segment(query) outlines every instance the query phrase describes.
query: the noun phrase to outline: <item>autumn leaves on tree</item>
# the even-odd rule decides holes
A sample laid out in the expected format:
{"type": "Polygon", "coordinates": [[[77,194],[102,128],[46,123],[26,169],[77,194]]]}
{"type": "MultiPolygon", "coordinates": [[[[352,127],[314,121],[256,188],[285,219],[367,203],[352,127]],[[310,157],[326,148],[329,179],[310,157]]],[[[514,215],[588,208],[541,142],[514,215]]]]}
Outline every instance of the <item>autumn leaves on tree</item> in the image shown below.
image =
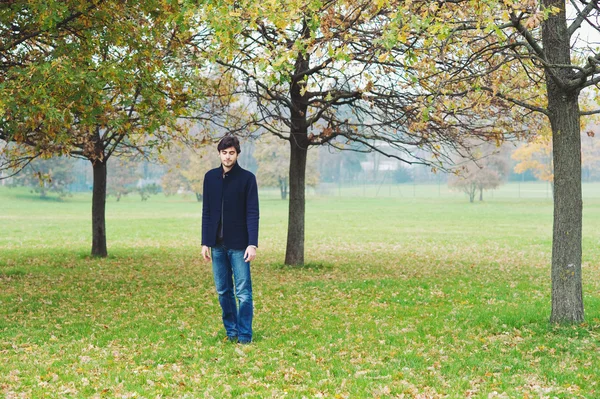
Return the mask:
{"type": "Polygon", "coordinates": [[[591,27],[599,13],[598,1],[570,1],[572,17],[568,19],[565,1],[455,0],[449,2],[377,0],[314,0],[190,2],[149,0],[136,2],[104,0],[49,3],[18,0],[2,6],[0,25],[0,139],[15,145],[3,147],[5,164],[18,168],[34,158],[58,154],[85,157],[94,165],[93,234],[92,255],[107,256],[103,209],[106,193],[106,163],[112,155],[136,153],[144,157],[175,142],[192,143],[205,134],[188,136],[183,121],[191,118],[211,129],[255,136],[268,135],[286,141],[289,154],[289,217],[285,264],[304,264],[305,189],[307,182],[306,161],[310,148],[327,145],[347,150],[374,151],[412,163],[426,163],[435,168],[447,168],[456,156],[472,157],[473,143],[490,142],[498,145],[509,139],[521,139],[550,126],[552,131],[555,213],[553,244],[553,322],[583,321],[581,278],[581,177],[580,116],[594,113],[594,109],[579,110],[579,93],[600,83],[600,56],[591,43],[582,43],[578,33],[583,24],[591,27]]]}
{"type": "Polygon", "coordinates": [[[472,101],[454,102],[452,106],[438,102],[428,89],[425,77],[440,79],[422,65],[435,67],[435,61],[424,56],[431,46],[439,45],[416,16],[430,9],[423,4],[415,8],[401,2],[389,1],[318,1],[306,2],[286,1],[281,2],[248,2],[232,8],[206,6],[206,21],[219,21],[213,27],[212,44],[203,46],[213,49],[212,58],[224,68],[222,76],[231,76],[239,82],[235,93],[250,103],[247,125],[256,134],[272,135],[289,143],[289,216],[285,264],[296,265],[304,264],[304,246],[306,159],[310,148],[327,145],[348,150],[375,151],[408,163],[425,163],[443,167],[453,151],[469,152],[469,137],[501,140],[503,134],[514,126],[506,114],[506,107],[498,106],[494,113],[488,111],[485,119],[475,117],[478,109],[472,101]]]}
{"type": "Polygon", "coordinates": [[[582,24],[597,31],[599,26],[592,26],[600,11],[597,2],[569,2],[574,16],[568,19],[565,0],[554,0],[515,2],[505,0],[491,5],[484,3],[478,6],[472,1],[460,1],[444,4],[438,14],[454,28],[448,32],[445,43],[455,45],[450,51],[447,44],[441,45],[439,55],[450,54],[453,61],[444,63],[439,70],[451,77],[439,94],[452,97],[456,87],[465,88],[465,93],[491,93],[492,97],[485,104],[493,110],[498,99],[518,112],[528,111],[545,117],[541,123],[550,123],[552,134],[552,149],[554,181],[554,221],[552,263],[552,322],[578,322],[584,319],[581,271],[582,194],[581,189],[581,145],[580,134],[581,116],[600,112],[596,110],[581,111],[579,105],[580,95],[583,90],[595,87],[600,81],[600,55],[594,45],[585,41],[585,36],[579,33],[582,24]],[[479,10],[471,22],[465,21],[464,8],[479,10]],[[461,53],[457,48],[471,42],[475,47],[461,53]]]}
{"type": "Polygon", "coordinates": [[[191,75],[182,60],[187,57],[185,43],[191,36],[184,5],[167,5],[159,1],[130,2],[126,1],[78,1],[55,3],[16,1],[2,7],[2,66],[0,79],[2,104],[0,139],[18,145],[6,147],[5,154],[11,167],[19,168],[37,157],[64,155],[88,159],[93,164],[94,178],[92,209],[92,255],[107,256],[105,225],[106,165],[112,154],[132,154],[144,156],[172,141],[185,139],[185,130],[177,118],[186,114],[191,104],[188,94],[191,75]]]}

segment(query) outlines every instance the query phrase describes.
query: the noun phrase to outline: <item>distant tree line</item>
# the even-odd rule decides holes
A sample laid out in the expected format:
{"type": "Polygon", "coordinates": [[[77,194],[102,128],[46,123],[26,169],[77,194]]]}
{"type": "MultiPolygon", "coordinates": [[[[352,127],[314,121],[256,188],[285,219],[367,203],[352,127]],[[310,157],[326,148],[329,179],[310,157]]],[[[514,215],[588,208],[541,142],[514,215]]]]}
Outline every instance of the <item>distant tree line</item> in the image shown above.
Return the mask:
{"type": "MultiPolygon", "coordinates": [[[[499,147],[484,142],[475,153],[476,157],[456,158],[454,173],[439,172],[434,174],[429,166],[421,165],[405,166],[399,162],[376,153],[349,152],[323,147],[310,151],[307,161],[307,185],[313,187],[321,183],[362,184],[369,182],[373,184],[438,183],[448,184],[450,188],[465,193],[472,203],[476,198],[483,201],[484,191],[495,189],[509,180],[535,180],[553,182],[551,142],[547,135],[539,135],[530,141],[519,144],[510,144],[499,147]]],[[[172,148],[161,155],[162,163],[132,158],[117,158],[107,165],[107,195],[118,201],[124,196],[132,194],[138,196],[143,201],[160,192],[169,195],[192,193],[198,201],[202,200],[203,177],[207,170],[219,166],[215,148],[208,146],[196,150],[181,146],[172,148]]],[[[23,186],[28,187],[42,198],[47,198],[51,194],[59,198],[69,196],[71,192],[90,191],[93,183],[91,169],[87,163],[67,157],[54,157],[46,159],[34,159],[21,172],[9,179],[7,185],[11,187],[23,186]]],[[[289,154],[283,141],[268,137],[258,140],[247,140],[239,162],[257,174],[259,186],[278,188],[282,199],[287,199],[289,188],[287,169],[289,164],[289,154]]],[[[592,137],[593,130],[582,133],[582,178],[589,182],[600,181],[600,147],[592,137]]]]}

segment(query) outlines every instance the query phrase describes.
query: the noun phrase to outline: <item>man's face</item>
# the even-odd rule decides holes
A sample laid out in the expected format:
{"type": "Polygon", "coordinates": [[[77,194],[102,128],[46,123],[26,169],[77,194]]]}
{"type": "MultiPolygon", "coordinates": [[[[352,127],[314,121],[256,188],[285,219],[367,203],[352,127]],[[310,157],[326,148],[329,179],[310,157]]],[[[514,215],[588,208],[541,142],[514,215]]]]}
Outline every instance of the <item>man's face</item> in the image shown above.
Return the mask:
{"type": "Polygon", "coordinates": [[[224,149],[219,153],[221,162],[223,166],[227,168],[231,168],[235,163],[237,160],[238,155],[236,150],[233,146],[228,148],[224,149]]]}

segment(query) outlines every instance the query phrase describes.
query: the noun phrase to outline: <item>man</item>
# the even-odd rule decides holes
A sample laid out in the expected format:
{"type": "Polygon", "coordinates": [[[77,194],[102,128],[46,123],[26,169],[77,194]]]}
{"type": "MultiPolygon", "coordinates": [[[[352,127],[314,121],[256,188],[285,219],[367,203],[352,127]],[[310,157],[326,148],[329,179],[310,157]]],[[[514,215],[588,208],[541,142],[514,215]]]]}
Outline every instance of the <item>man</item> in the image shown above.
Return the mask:
{"type": "Polygon", "coordinates": [[[225,136],[217,146],[222,166],[207,172],[204,179],[202,222],[202,256],[207,261],[212,259],[213,274],[220,305],[222,309],[222,318],[228,340],[248,345],[252,340],[253,301],[250,268],[250,262],[255,259],[258,243],[259,209],[257,185],[255,176],[250,172],[241,168],[236,161],[241,151],[238,139],[233,136],[225,136]]]}

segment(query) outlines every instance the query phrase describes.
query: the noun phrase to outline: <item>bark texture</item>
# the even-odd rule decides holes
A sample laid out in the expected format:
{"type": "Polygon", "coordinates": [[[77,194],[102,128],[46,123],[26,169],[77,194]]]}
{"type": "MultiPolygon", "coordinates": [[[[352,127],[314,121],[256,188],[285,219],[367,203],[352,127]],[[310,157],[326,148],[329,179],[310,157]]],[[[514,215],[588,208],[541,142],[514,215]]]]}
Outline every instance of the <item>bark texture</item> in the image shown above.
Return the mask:
{"type": "MultiPolygon", "coordinates": [[[[552,304],[551,323],[575,323],[584,321],[581,266],[582,252],[582,203],[581,170],[580,114],[578,102],[579,89],[566,84],[574,72],[572,68],[547,68],[546,73],[549,118],[552,126],[554,174],[554,215],[552,255],[552,304]]],[[[543,26],[542,34],[546,60],[553,65],[571,65],[569,36],[567,26],[564,1],[544,0],[544,6],[554,6],[562,9],[560,13],[551,15],[543,26]]]]}
{"type": "MultiPolygon", "coordinates": [[[[297,143],[292,139],[290,142],[291,146],[290,169],[289,174],[290,178],[289,185],[289,206],[287,242],[285,260],[285,265],[304,265],[305,220],[305,182],[307,151],[306,147],[301,143],[297,143]]],[[[306,135],[299,134],[299,140],[306,139],[306,135]]]]}
{"type": "MultiPolygon", "coordinates": [[[[306,97],[302,92],[304,82],[302,77],[292,79],[290,86],[290,95],[292,106],[290,110],[290,152],[289,189],[289,205],[287,242],[285,260],[285,265],[304,265],[305,224],[305,198],[307,153],[309,144],[309,140],[307,136],[308,128],[307,114],[308,104],[306,97]]],[[[309,55],[299,53],[296,60],[295,69],[297,73],[308,70],[310,63],[309,55]]],[[[308,28],[305,22],[303,35],[310,35],[308,28]]]]}
{"type": "Polygon", "coordinates": [[[107,179],[107,171],[106,162],[103,160],[97,160],[92,162],[93,168],[93,187],[92,210],[92,228],[93,232],[92,243],[92,248],[91,255],[98,257],[107,257],[106,229],[105,218],[106,191],[107,179]]]}

